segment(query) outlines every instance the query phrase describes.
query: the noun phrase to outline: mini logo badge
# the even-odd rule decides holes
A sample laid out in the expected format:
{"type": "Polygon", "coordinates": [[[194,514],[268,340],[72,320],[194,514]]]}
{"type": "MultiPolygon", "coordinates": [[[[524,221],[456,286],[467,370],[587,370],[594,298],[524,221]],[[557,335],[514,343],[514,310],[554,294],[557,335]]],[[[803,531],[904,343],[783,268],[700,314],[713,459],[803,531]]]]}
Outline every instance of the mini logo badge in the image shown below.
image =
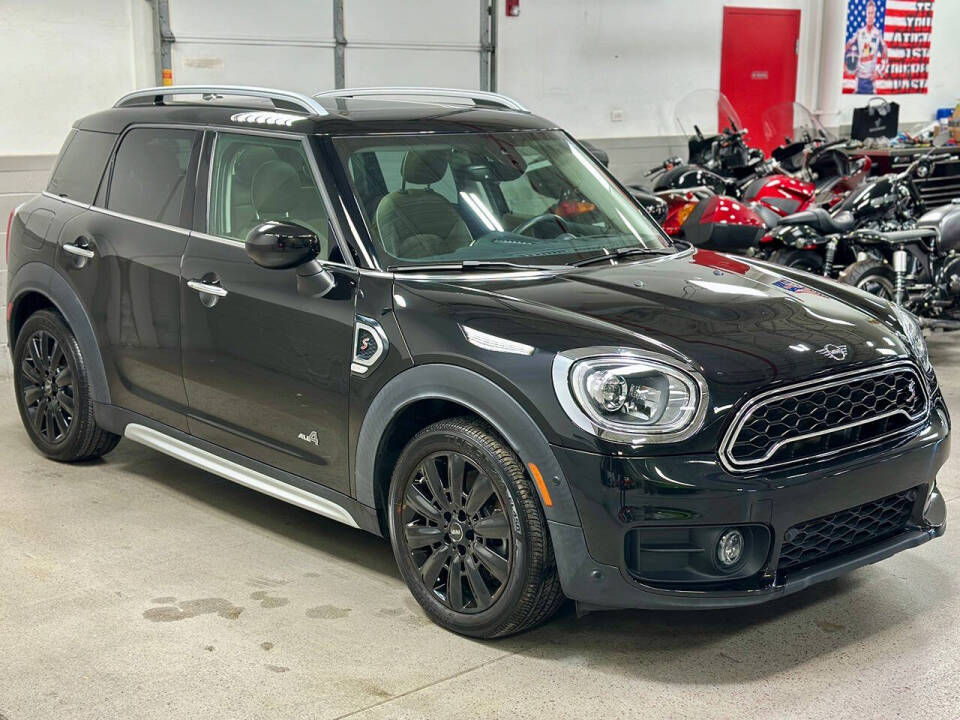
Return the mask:
{"type": "Polygon", "coordinates": [[[308,436],[303,433],[298,434],[298,439],[299,439],[305,442],[315,444],[313,445],[319,446],[319,442],[317,433],[314,429],[308,436]]]}
{"type": "Polygon", "coordinates": [[[845,360],[848,354],[848,349],[846,345],[840,345],[828,344],[815,352],[825,357],[840,361],[845,360]]]}

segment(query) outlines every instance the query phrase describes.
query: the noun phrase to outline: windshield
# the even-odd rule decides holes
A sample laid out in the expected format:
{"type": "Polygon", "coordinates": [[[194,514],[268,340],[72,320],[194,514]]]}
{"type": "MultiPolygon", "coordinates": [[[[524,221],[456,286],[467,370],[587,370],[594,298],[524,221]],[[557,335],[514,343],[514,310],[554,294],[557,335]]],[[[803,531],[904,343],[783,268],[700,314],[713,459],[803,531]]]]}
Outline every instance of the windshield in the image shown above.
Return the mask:
{"type": "Polygon", "coordinates": [[[716,90],[700,89],[691,92],[681,98],[676,105],[674,113],[675,121],[682,134],[686,136],[697,135],[697,129],[705,136],[715,135],[727,130],[737,131],[743,129],[742,123],[732,104],[724,94],[716,90]]]}
{"type": "Polygon", "coordinates": [[[771,150],[776,147],[793,143],[810,143],[816,141],[829,143],[838,139],[832,133],[828,132],[808,108],[798,102],[785,102],[773,106],[764,111],[761,120],[766,149],[771,150]]]}
{"type": "Polygon", "coordinates": [[[657,250],[673,247],[657,226],[608,177],[593,159],[560,131],[519,131],[502,133],[411,136],[370,136],[333,139],[384,267],[472,261],[499,261],[525,265],[568,264],[630,248],[657,250]]]}

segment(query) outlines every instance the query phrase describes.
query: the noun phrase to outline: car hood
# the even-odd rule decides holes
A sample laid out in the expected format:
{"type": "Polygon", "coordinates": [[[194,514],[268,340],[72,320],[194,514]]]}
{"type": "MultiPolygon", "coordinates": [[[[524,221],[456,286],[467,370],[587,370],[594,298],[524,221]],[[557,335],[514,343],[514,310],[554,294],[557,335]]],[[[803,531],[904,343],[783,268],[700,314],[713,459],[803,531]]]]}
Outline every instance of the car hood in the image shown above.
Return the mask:
{"type": "Polygon", "coordinates": [[[476,329],[554,352],[575,347],[612,346],[640,347],[674,357],[700,370],[711,384],[743,389],[806,377],[825,371],[877,363],[910,355],[894,328],[898,326],[887,304],[858,291],[824,279],[753,260],[693,249],[673,255],[521,278],[502,275],[485,279],[466,275],[451,288],[448,283],[410,283],[406,286],[422,299],[436,292],[452,293],[436,299],[430,312],[454,317],[476,329]]]}

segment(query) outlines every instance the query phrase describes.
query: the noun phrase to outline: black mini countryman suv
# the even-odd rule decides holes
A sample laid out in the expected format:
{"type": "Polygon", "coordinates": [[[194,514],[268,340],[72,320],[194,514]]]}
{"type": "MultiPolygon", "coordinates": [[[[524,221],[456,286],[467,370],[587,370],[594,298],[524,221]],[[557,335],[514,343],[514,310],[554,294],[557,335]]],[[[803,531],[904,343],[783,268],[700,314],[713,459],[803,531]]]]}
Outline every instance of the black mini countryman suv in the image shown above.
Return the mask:
{"type": "Polygon", "coordinates": [[[74,124],[44,193],[17,209],[10,219],[7,319],[14,363],[16,397],[27,434],[43,454],[57,461],[102,457],[124,437],[269,495],[390,540],[402,576],[428,616],[447,629],[481,638],[517,633],[547,619],[567,597],[583,608],[726,608],[770,601],[925,542],[944,533],[946,511],[935,477],[949,453],[949,417],[916,319],[882,299],[797,271],[674,243],[590,153],[561,129],[500,94],[425,88],[365,88],[306,95],[262,88],[185,86],[141,90],[74,124]]]}

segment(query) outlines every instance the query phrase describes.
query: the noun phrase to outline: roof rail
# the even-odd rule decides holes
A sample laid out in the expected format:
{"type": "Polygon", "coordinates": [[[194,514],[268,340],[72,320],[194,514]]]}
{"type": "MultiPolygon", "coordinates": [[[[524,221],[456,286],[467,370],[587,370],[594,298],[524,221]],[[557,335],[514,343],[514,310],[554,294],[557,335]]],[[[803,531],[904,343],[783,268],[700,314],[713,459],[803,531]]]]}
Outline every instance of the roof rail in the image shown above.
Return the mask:
{"type": "Polygon", "coordinates": [[[318,92],[313,95],[314,98],[336,98],[390,96],[453,97],[473,100],[476,105],[499,107],[506,109],[530,113],[529,109],[516,100],[498,93],[484,91],[431,87],[421,87],[402,86],[398,87],[371,87],[349,88],[318,92]]]}
{"type": "Polygon", "coordinates": [[[285,106],[292,105],[300,108],[308,114],[324,116],[329,112],[312,98],[297,92],[266,88],[226,85],[183,85],[147,88],[126,94],[115,103],[114,107],[122,107],[143,104],[141,101],[149,99],[153,104],[162,105],[165,97],[176,95],[201,95],[205,101],[226,95],[259,98],[271,100],[277,109],[289,109],[285,106]]]}

